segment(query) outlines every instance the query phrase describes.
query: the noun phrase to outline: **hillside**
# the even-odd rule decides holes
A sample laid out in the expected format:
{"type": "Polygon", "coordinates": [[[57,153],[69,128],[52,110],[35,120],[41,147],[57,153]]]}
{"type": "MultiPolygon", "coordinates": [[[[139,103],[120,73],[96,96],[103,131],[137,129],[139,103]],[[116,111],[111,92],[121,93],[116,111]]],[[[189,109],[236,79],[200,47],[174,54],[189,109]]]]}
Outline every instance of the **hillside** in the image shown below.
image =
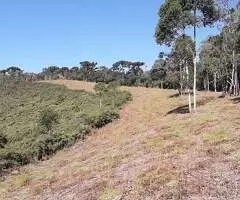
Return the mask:
{"type": "MultiPolygon", "coordinates": [[[[4,199],[37,199],[60,200],[75,199],[92,200],[97,199],[101,200],[164,199],[240,199],[240,151],[239,147],[240,141],[240,127],[239,118],[240,100],[223,98],[218,94],[208,93],[198,93],[198,113],[193,115],[187,114],[187,99],[183,97],[177,97],[175,90],[164,90],[136,87],[124,87],[123,89],[132,92],[133,99],[120,111],[120,118],[100,129],[95,129],[85,141],[76,143],[73,147],[60,151],[50,159],[36,164],[32,164],[22,168],[20,173],[16,173],[0,183],[0,196],[4,199]]],[[[73,81],[57,81],[53,83],[64,84],[71,89],[92,89],[92,84],[73,81]]]]}
{"type": "Polygon", "coordinates": [[[105,89],[101,96],[97,93],[89,92],[82,90],[73,91],[66,88],[67,87],[52,84],[40,83],[5,81],[5,83],[0,85],[0,137],[0,176],[7,173],[11,169],[39,160],[43,160],[48,158],[59,150],[72,145],[78,140],[84,140],[92,128],[101,127],[119,117],[118,108],[129,99],[130,94],[126,92],[121,92],[111,85],[95,85],[98,87],[104,87],[105,89]]]}

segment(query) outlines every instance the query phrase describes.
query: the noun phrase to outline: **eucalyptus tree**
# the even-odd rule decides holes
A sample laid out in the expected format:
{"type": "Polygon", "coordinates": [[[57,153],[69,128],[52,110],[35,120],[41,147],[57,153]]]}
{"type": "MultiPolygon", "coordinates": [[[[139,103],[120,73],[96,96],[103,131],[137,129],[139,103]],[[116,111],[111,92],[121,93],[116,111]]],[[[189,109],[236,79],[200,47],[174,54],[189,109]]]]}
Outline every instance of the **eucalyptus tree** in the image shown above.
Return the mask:
{"type": "Polygon", "coordinates": [[[214,77],[213,78],[213,81],[214,91],[217,92],[217,79],[221,80],[225,77],[224,68],[222,56],[222,39],[220,35],[216,35],[218,36],[213,36],[208,38],[203,44],[201,48],[200,55],[201,71],[204,76],[204,89],[208,91],[209,91],[210,80],[210,76],[214,77]]]}
{"type": "Polygon", "coordinates": [[[60,72],[60,68],[58,66],[52,65],[48,67],[43,69],[43,74],[45,77],[45,79],[58,79],[59,77],[60,72]]]}
{"type": "Polygon", "coordinates": [[[129,68],[130,67],[130,63],[129,61],[121,60],[113,64],[111,70],[114,72],[116,72],[120,74],[121,76],[121,81],[123,85],[124,82],[124,76],[126,72],[129,68]]]}
{"type": "Polygon", "coordinates": [[[70,71],[70,78],[74,80],[78,80],[79,78],[79,76],[80,72],[79,67],[75,66],[71,68],[70,67],[69,73],[70,71]]]}
{"type": "Polygon", "coordinates": [[[186,27],[193,26],[193,34],[194,46],[195,46],[193,55],[194,73],[193,93],[194,103],[194,111],[196,111],[196,84],[197,76],[196,78],[197,65],[197,61],[196,42],[197,34],[196,27],[211,25],[218,20],[220,16],[217,4],[217,1],[213,0],[166,0],[164,4],[160,8],[158,15],[159,15],[159,20],[157,25],[155,35],[157,44],[164,44],[171,45],[174,40],[180,35],[180,31],[184,31],[186,27]]]}
{"type": "Polygon", "coordinates": [[[141,77],[143,74],[143,69],[141,67],[146,64],[143,62],[130,62],[129,65],[129,73],[132,73],[137,79],[137,85],[140,85],[140,81],[141,77]]]}
{"type": "Polygon", "coordinates": [[[95,82],[102,82],[107,83],[111,82],[115,80],[114,73],[105,66],[102,66],[98,67],[95,73],[95,82]]]}
{"type": "Polygon", "coordinates": [[[161,89],[163,89],[163,84],[165,80],[167,71],[167,61],[165,59],[161,58],[160,58],[156,60],[153,65],[151,70],[150,71],[150,76],[153,81],[158,83],[158,81],[160,81],[161,89]]]}
{"type": "Polygon", "coordinates": [[[222,32],[223,38],[224,48],[224,52],[226,56],[226,60],[231,63],[232,69],[232,71],[230,77],[230,82],[229,93],[235,95],[239,95],[239,79],[238,74],[239,76],[239,70],[238,68],[240,56],[239,54],[240,52],[239,43],[240,33],[239,29],[240,19],[240,10],[238,6],[235,10],[231,10],[228,20],[228,22],[224,27],[222,32]]]}
{"type": "Polygon", "coordinates": [[[186,91],[188,95],[189,112],[191,113],[192,111],[191,94],[190,90],[190,86],[189,67],[193,67],[193,53],[195,50],[195,48],[193,40],[188,36],[183,35],[178,38],[175,41],[173,46],[171,59],[172,59],[174,64],[179,72],[179,76],[180,92],[181,96],[183,93],[183,91],[186,91]]]}
{"type": "Polygon", "coordinates": [[[80,70],[82,74],[83,72],[83,76],[84,80],[88,81],[92,81],[90,80],[93,76],[93,75],[95,72],[97,64],[97,62],[96,62],[82,61],[84,62],[80,62],[81,69],[80,67],[80,70]]]}
{"type": "Polygon", "coordinates": [[[68,67],[63,67],[59,69],[61,70],[60,71],[63,78],[68,79],[69,79],[69,73],[70,71],[68,67]]]}

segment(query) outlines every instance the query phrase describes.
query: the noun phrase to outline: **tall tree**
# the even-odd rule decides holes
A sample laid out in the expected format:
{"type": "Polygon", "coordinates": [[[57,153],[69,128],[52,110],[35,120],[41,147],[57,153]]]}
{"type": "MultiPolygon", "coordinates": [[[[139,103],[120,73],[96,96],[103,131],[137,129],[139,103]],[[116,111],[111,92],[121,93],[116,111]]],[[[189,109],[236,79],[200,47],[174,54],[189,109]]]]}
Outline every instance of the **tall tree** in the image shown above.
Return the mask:
{"type": "Polygon", "coordinates": [[[218,35],[217,36],[213,36],[208,38],[203,44],[201,48],[200,55],[201,71],[204,76],[204,89],[208,91],[209,91],[210,85],[209,87],[210,83],[209,77],[213,75],[213,83],[214,91],[217,92],[217,79],[221,79],[223,74],[222,73],[223,69],[222,60],[222,42],[221,37],[222,36],[218,35]]]}
{"type": "Polygon", "coordinates": [[[165,80],[167,69],[167,63],[165,59],[161,58],[158,58],[160,59],[157,59],[153,65],[153,66],[150,72],[150,76],[153,81],[158,83],[160,80],[161,89],[163,89],[163,84],[165,80]]]}
{"type": "Polygon", "coordinates": [[[146,64],[143,62],[130,62],[129,65],[129,72],[134,74],[135,77],[137,77],[137,85],[140,85],[140,80],[143,73],[143,69],[140,67],[146,64]]]}
{"type": "Polygon", "coordinates": [[[237,9],[233,10],[234,9],[231,10],[229,15],[228,22],[224,27],[222,33],[223,35],[224,49],[228,56],[228,59],[231,63],[232,67],[232,71],[230,83],[229,93],[235,95],[239,95],[239,71],[238,67],[239,53],[240,51],[238,43],[240,37],[240,33],[238,29],[239,28],[240,20],[240,10],[238,6],[237,9]]]}
{"type": "Polygon", "coordinates": [[[90,80],[94,73],[96,69],[97,64],[96,62],[82,61],[84,62],[80,62],[81,69],[80,67],[81,72],[85,75],[82,77],[84,77],[86,81],[90,81],[90,80]]]}
{"type": "Polygon", "coordinates": [[[194,55],[194,79],[193,77],[194,82],[193,85],[194,111],[196,111],[196,88],[197,76],[196,78],[197,72],[197,59],[196,42],[197,34],[196,30],[197,26],[204,26],[211,25],[217,21],[220,17],[219,9],[215,0],[182,0],[181,4],[182,4],[184,10],[191,11],[193,14],[193,24],[189,24],[193,26],[194,44],[195,48],[194,55]]]}
{"type": "Polygon", "coordinates": [[[194,81],[193,85],[194,101],[194,111],[196,111],[196,79],[197,63],[196,40],[197,34],[196,30],[197,26],[201,26],[212,25],[215,21],[219,19],[219,14],[217,6],[217,2],[213,0],[166,0],[164,4],[160,7],[159,14],[159,21],[155,31],[156,42],[159,44],[164,44],[171,45],[175,38],[179,36],[179,32],[183,30],[189,26],[193,26],[193,34],[194,46],[195,46],[193,55],[194,67],[194,81]]]}
{"type": "Polygon", "coordinates": [[[183,94],[183,90],[187,92],[188,94],[189,111],[191,114],[192,110],[191,95],[190,89],[190,85],[189,68],[193,66],[193,58],[192,56],[195,49],[193,40],[189,36],[183,35],[176,39],[176,41],[174,42],[171,59],[173,60],[174,64],[177,68],[177,70],[179,70],[180,89],[180,93],[181,95],[183,94]]]}

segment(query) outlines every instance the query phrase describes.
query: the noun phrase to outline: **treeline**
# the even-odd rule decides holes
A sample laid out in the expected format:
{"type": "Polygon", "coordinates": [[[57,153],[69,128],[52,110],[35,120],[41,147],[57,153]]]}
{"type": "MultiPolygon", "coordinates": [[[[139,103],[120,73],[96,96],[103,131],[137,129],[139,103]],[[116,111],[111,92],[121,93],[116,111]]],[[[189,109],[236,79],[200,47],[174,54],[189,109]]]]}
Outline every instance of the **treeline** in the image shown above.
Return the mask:
{"type": "Polygon", "coordinates": [[[21,79],[30,81],[43,80],[53,80],[60,79],[73,80],[108,83],[116,82],[120,85],[132,86],[155,87],[173,88],[176,89],[176,83],[172,82],[171,78],[168,79],[164,77],[166,73],[163,69],[157,67],[157,62],[149,71],[143,71],[146,67],[144,62],[134,62],[122,60],[115,63],[110,67],[102,66],[98,66],[97,62],[84,61],[79,63],[79,66],[70,67],[66,67],[50,66],[43,69],[41,73],[24,73],[20,68],[16,67],[10,67],[5,70],[0,70],[0,75],[2,78],[5,77],[16,79],[21,79]]]}
{"type": "Polygon", "coordinates": [[[146,67],[144,62],[134,62],[122,60],[115,63],[110,67],[102,66],[97,66],[97,63],[88,61],[80,62],[80,67],[72,67],[72,68],[52,66],[43,69],[43,71],[40,76],[45,78],[43,79],[63,79],[76,80],[96,82],[110,83],[111,82],[117,82],[121,85],[132,86],[157,87],[172,89],[177,89],[177,85],[175,81],[169,75],[166,77],[167,73],[166,69],[160,68],[157,60],[150,70],[143,71],[146,67]]]}
{"type": "Polygon", "coordinates": [[[144,73],[142,67],[146,64],[142,62],[119,61],[113,64],[112,67],[108,68],[104,66],[98,66],[97,63],[98,62],[82,61],[79,66],[70,68],[64,67],[51,66],[43,69],[42,76],[46,79],[66,79],[86,81],[110,83],[110,82],[117,81],[122,85],[130,85],[128,86],[137,85],[145,85],[144,73]]]}
{"type": "Polygon", "coordinates": [[[11,80],[23,80],[32,81],[43,80],[44,78],[41,73],[37,74],[38,73],[32,73],[24,72],[21,68],[14,66],[12,66],[5,69],[1,70],[0,71],[0,78],[1,82],[6,79],[11,80]]]}

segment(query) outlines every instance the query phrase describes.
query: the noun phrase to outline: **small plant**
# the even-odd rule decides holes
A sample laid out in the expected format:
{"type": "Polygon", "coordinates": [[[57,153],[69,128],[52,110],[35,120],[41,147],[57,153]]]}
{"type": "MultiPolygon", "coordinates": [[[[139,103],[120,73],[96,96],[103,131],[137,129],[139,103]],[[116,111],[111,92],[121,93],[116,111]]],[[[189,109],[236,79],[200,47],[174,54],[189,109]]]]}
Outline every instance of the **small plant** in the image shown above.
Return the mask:
{"type": "Polygon", "coordinates": [[[118,199],[122,199],[120,198],[121,196],[121,190],[117,189],[106,189],[101,195],[99,198],[99,200],[109,200],[118,199]]]}
{"type": "Polygon", "coordinates": [[[28,185],[31,179],[30,179],[29,175],[25,174],[21,174],[23,175],[18,175],[16,179],[16,186],[18,187],[22,187],[28,185]]]}
{"type": "Polygon", "coordinates": [[[40,114],[39,124],[45,128],[48,132],[52,130],[54,124],[58,123],[58,119],[59,117],[57,113],[52,109],[51,108],[47,108],[47,109],[42,110],[40,114]]]}
{"type": "Polygon", "coordinates": [[[94,89],[96,93],[99,98],[99,107],[101,110],[102,106],[102,99],[106,94],[108,91],[108,86],[106,84],[102,83],[99,83],[95,85],[94,88],[94,89]]]}
{"type": "Polygon", "coordinates": [[[4,148],[8,141],[6,135],[1,132],[0,133],[0,148],[4,148]]]}

